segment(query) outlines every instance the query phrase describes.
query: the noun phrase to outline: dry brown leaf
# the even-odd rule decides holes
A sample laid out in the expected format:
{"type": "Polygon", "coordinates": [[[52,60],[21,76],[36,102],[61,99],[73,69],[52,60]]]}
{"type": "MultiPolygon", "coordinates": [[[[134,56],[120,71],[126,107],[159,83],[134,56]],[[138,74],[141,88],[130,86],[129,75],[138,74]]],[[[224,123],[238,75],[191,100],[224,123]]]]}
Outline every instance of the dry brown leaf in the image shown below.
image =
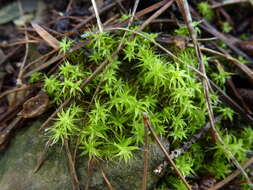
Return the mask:
{"type": "Polygon", "coordinates": [[[23,105],[23,109],[19,115],[20,115],[25,118],[32,118],[41,115],[47,108],[49,104],[49,98],[47,94],[43,92],[40,92],[37,96],[33,97],[26,101],[23,105]]]}
{"type": "Polygon", "coordinates": [[[60,42],[54,37],[50,34],[44,29],[42,27],[35,23],[31,22],[32,27],[36,30],[36,31],[49,45],[55,49],[59,49],[59,44],[60,42]]]}

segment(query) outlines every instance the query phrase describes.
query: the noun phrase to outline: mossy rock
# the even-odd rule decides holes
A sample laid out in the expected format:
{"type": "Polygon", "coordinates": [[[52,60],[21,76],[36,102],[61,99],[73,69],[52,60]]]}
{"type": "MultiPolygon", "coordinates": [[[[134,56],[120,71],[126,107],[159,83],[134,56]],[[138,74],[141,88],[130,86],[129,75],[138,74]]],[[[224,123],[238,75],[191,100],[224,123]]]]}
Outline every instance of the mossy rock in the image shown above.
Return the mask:
{"type": "MultiPolygon", "coordinates": [[[[42,153],[45,145],[46,139],[44,135],[39,133],[39,129],[41,122],[37,121],[28,127],[24,127],[16,132],[16,135],[11,140],[11,142],[6,152],[0,154],[0,184],[1,190],[46,190],[44,189],[53,190],[65,190],[72,189],[71,178],[68,171],[67,158],[64,149],[59,147],[52,147],[49,152],[48,157],[38,172],[34,173],[35,168],[39,157],[42,153]]],[[[128,164],[116,161],[104,163],[103,168],[109,180],[116,189],[139,189],[141,185],[143,170],[143,152],[141,149],[135,152],[134,157],[128,164]]],[[[156,145],[152,145],[150,152],[150,162],[149,160],[150,170],[148,176],[148,187],[154,186],[158,179],[158,177],[153,175],[152,170],[156,166],[162,161],[163,156],[159,149],[156,145]]],[[[84,156],[78,160],[78,167],[77,171],[81,189],[84,189],[87,179],[87,169],[88,157],[84,156]]],[[[90,185],[90,189],[97,190],[107,189],[107,186],[104,181],[101,172],[98,168],[95,168],[90,185]]]]}

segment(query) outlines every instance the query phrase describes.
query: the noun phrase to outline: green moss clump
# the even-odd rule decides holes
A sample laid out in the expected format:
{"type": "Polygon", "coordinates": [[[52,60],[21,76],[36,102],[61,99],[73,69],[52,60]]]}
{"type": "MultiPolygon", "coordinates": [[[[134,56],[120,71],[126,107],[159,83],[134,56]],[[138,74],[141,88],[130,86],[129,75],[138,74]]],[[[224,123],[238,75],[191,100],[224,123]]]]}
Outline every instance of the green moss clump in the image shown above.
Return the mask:
{"type": "Polygon", "coordinates": [[[200,2],[199,4],[198,2],[197,8],[200,13],[203,17],[209,21],[211,21],[213,19],[214,15],[214,14],[208,3],[209,2],[200,2]]]}
{"type": "MultiPolygon", "coordinates": [[[[164,55],[155,48],[150,41],[139,36],[130,41],[122,39],[121,35],[109,35],[109,33],[95,33],[88,36],[90,42],[87,46],[91,55],[86,59],[81,59],[77,56],[67,56],[66,60],[59,68],[59,72],[45,78],[44,90],[48,93],[54,102],[58,104],[70,97],[74,98],[73,104],[59,112],[54,124],[48,129],[50,141],[54,143],[63,143],[67,139],[78,144],[81,154],[87,154],[90,158],[95,157],[106,159],[118,159],[127,162],[143,142],[144,130],[142,112],[147,112],[154,127],[157,135],[168,136],[172,149],[181,147],[185,141],[203,127],[207,121],[207,110],[202,85],[197,76],[188,66],[198,67],[194,49],[186,49],[175,54],[185,63],[178,62],[164,55]],[[84,89],[79,88],[81,84],[89,75],[92,67],[99,65],[103,60],[107,60],[111,63],[84,89]],[[123,41],[125,47],[117,57],[111,57],[112,52],[116,51],[117,45],[123,41]]],[[[192,146],[190,151],[176,159],[177,166],[185,176],[202,171],[204,167],[208,167],[209,172],[218,178],[222,178],[230,172],[229,159],[225,155],[223,147],[218,144],[211,149],[207,148],[210,143],[210,138],[206,138],[203,142],[192,146]],[[206,160],[206,153],[207,149],[213,160],[211,164],[206,160]]],[[[225,135],[226,144],[240,161],[245,160],[246,150],[252,146],[253,135],[251,135],[245,139],[230,135],[225,135]]],[[[216,95],[212,92],[213,105],[217,113],[227,119],[232,119],[233,115],[232,111],[222,105],[216,95]]],[[[220,86],[224,86],[227,75],[223,69],[223,75],[208,74],[217,79],[220,86]]],[[[176,189],[185,189],[179,180],[171,185],[176,189]]],[[[253,134],[252,130],[248,128],[241,134],[244,138],[248,132],[253,134]]],[[[212,72],[207,63],[208,58],[204,57],[208,71],[212,72]]],[[[143,33],[154,39],[156,35],[143,33]]]]}

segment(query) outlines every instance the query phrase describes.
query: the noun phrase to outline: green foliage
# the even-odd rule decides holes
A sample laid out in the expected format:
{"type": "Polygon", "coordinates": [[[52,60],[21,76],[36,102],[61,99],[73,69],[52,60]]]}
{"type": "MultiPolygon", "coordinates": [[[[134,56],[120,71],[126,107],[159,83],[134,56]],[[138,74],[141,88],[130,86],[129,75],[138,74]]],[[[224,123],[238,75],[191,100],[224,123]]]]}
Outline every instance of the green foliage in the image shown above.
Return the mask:
{"type": "Polygon", "coordinates": [[[242,133],[241,134],[241,139],[243,140],[243,144],[244,144],[246,150],[252,150],[253,142],[253,129],[249,126],[250,127],[245,127],[242,133]]]}
{"type": "Polygon", "coordinates": [[[224,88],[226,80],[230,75],[231,77],[231,73],[225,71],[223,67],[220,65],[217,66],[218,72],[219,73],[212,73],[211,76],[214,82],[224,88]]]}
{"type": "Polygon", "coordinates": [[[203,15],[205,19],[208,19],[206,20],[211,21],[213,18],[214,14],[211,8],[210,7],[209,3],[207,2],[200,2],[197,7],[199,12],[202,14],[200,15],[203,15]]]}
{"type": "Polygon", "coordinates": [[[36,72],[32,74],[29,79],[29,83],[33,83],[43,80],[43,74],[40,72],[36,72]]]}
{"type": "Polygon", "coordinates": [[[102,143],[94,140],[87,141],[89,140],[84,140],[81,142],[80,149],[83,151],[81,155],[89,154],[87,155],[89,155],[89,159],[92,159],[94,157],[101,157],[101,152],[99,148],[99,147],[101,144],[102,143]]]}
{"type": "Polygon", "coordinates": [[[117,20],[121,22],[126,20],[130,18],[132,16],[129,14],[124,14],[117,20]]]}
{"type": "MultiPolygon", "coordinates": [[[[79,148],[83,155],[88,155],[90,159],[96,157],[107,159],[116,159],[126,162],[132,158],[133,154],[143,143],[144,130],[142,112],[148,112],[150,120],[157,134],[168,137],[172,149],[181,147],[185,141],[205,125],[207,120],[207,111],[203,89],[197,75],[186,64],[196,68],[198,65],[194,50],[188,49],[175,53],[184,63],[171,59],[163,55],[147,40],[139,36],[130,41],[123,39],[118,34],[113,36],[108,33],[90,33],[87,37],[90,41],[88,45],[90,55],[82,65],[76,56],[69,56],[59,68],[59,72],[44,78],[44,89],[55,103],[59,104],[69,97],[75,98],[75,104],[61,111],[58,115],[53,126],[48,129],[52,144],[63,143],[65,139],[76,140],[78,136],[79,148]],[[84,89],[80,88],[81,83],[92,73],[88,68],[99,65],[104,59],[110,62],[100,75],[95,78],[92,84],[84,89]],[[112,58],[111,54],[121,41],[125,45],[118,57],[112,58]],[[90,106],[88,103],[91,99],[95,99],[90,106]],[[88,110],[85,114],[82,110],[88,110]]],[[[196,173],[208,164],[205,159],[206,143],[210,143],[209,138],[205,138],[203,145],[197,144],[193,145],[190,151],[176,159],[176,164],[185,176],[196,173]]],[[[218,144],[211,150],[214,160],[207,170],[218,178],[222,178],[231,171],[227,156],[224,152],[224,147],[218,144]]],[[[252,146],[253,135],[244,139],[229,135],[225,137],[225,142],[228,147],[240,161],[244,160],[247,147],[252,146]]],[[[211,96],[213,105],[217,114],[221,115],[225,119],[232,120],[233,112],[222,105],[216,94],[212,92],[211,96]]],[[[219,85],[224,86],[226,78],[230,75],[222,68],[218,68],[219,74],[214,74],[207,63],[210,58],[203,56],[209,76],[212,76],[219,85]]],[[[186,189],[183,183],[177,178],[171,178],[170,182],[174,189],[186,189]]],[[[186,30],[180,27],[177,34],[187,35],[186,30]]],[[[245,137],[247,133],[253,133],[251,128],[240,134],[245,137]]],[[[150,38],[154,39],[157,35],[150,34],[150,38]]],[[[195,28],[198,23],[194,22],[195,28]]],[[[126,36],[130,36],[129,32],[126,36]]]]}
{"type": "Polygon", "coordinates": [[[115,49],[117,44],[114,37],[113,39],[113,36],[109,35],[110,34],[105,32],[101,33],[100,32],[98,33],[91,33],[88,37],[90,40],[90,42],[87,47],[92,49],[92,53],[89,57],[90,61],[95,61],[93,62],[99,63],[105,59],[110,59],[111,55],[111,54],[115,49]]]}
{"type": "Polygon", "coordinates": [[[218,107],[217,112],[221,114],[220,115],[223,119],[232,121],[233,119],[234,111],[231,109],[227,107],[222,108],[224,107],[218,107]]]}
{"type": "Polygon", "coordinates": [[[170,176],[168,180],[169,180],[170,184],[173,188],[175,190],[187,190],[187,188],[181,179],[179,179],[176,177],[174,177],[170,176]]]}
{"type": "Polygon", "coordinates": [[[61,85],[60,81],[57,80],[56,76],[52,75],[49,77],[46,76],[44,80],[44,89],[49,95],[53,97],[57,97],[61,87],[61,85]]]}
{"type": "Polygon", "coordinates": [[[229,173],[231,173],[230,165],[228,161],[223,159],[223,158],[218,159],[217,157],[216,159],[212,160],[212,162],[208,167],[207,165],[207,170],[217,179],[222,179],[226,177],[229,173]]]}
{"type": "Polygon", "coordinates": [[[242,64],[248,64],[250,62],[244,58],[245,57],[239,56],[238,57],[238,61],[242,64]]]}
{"type": "Polygon", "coordinates": [[[159,187],[157,187],[153,190],[167,190],[167,188],[166,184],[159,184],[159,187]]]}
{"type": "Polygon", "coordinates": [[[115,157],[118,157],[126,162],[132,157],[132,152],[133,150],[137,150],[139,148],[130,144],[134,143],[132,142],[134,141],[130,138],[129,138],[122,137],[117,139],[118,141],[119,142],[115,142],[112,144],[116,147],[117,153],[116,152],[115,157]]]}
{"type": "Polygon", "coordinates": [[[66,52],[69,51],[73,44],[73,41],[69,39],[66,37],[65,36],[59,44],[59,51],[64,54],[68,53],[66,52]]]}
{"type": "Polygon", "coordinates": [[[193,169],[192,168],[194,164],[194,160],[188,155],[190,154],[186,154],[182,155],[176,159],[176,164],[177,168],[181,171],[184,176],[188,176],[189,174],[193,173],[193,169]]]}
{"type": "MultiPolygon", "coordinates": [[[[243,139],[239,138],[237,138],[233,135],[225,135],[223,138],[225,145],[234,155],[236,157],[238,161],[241,161],[245,159],[245,156],[246,150],[243,143],[243,139]]],[[[216,159],[221,158],[225,155],[228,160],[230,160],[231,159],[229,155],[227,155],[224,149],[226,148],[218,142],[214,148],[216,151],[214,155],[214,156],[216,159]]]]}
{"type": "Polygon", "coordinates": [[[78,128],[78,122],[80,119],[80,115],[83,111],[82,108],[79,107],[74,104],[73,105],[65,110],[61,110],[57,115],[56,121],[54,123],[52,127],[48,129],[48,132],[50,136],[50,140],[51,144],[54,144],[60,142],[63,144],[64,144],[64,139],[68,139],[74,134],[79,131],[78,128]]]}
{"type": "Polygon", "coordinates": [[[223,22],[222,29],[222,30],[224,33],[228,33],[232,30],[232,26],[227,22],[223,22]]]}
{"type": "MultiPolygon", "coordinates": [[[[189,33],[188,29],[186,25],[182,25],[177,29],[175,30],[175,34],[178,35],[189,35],[189,33]]],[[[196,27],[202,22],[200,21],[193,21],[192,24],[197,34],[201,34],[201,31],[199,27],[196,27]]]]}
{"type": "MultiPolygon", "coordinates": [[[[87,76],[87,72],[85,72],[83,68],[79,65],[73,65],[68,62],[70,61],[65,61],[60,67],[58,73],[49,77],[46,76],[44,80],[44,88],[42,89],[48,93],[50,97],[52,97],[54,102],[58,104],[62,102],[64,100],[70,97],[73,97],[80,96],[78,95],[84,91],[80,88],[80,86],[82,82],[87,76]]],[[[86,87],[85,91],[89,91],[89,87],[86,87]]]]}

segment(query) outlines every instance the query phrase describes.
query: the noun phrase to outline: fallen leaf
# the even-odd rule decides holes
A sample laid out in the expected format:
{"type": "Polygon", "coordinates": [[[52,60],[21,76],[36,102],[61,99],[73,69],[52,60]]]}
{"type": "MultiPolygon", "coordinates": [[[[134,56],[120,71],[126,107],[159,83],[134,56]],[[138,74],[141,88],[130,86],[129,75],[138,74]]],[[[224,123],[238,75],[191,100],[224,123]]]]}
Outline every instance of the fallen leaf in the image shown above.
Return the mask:
{"type": "Polygon", "coordinates": [[[36,30],[36,31],[49,45],[55,49],[59,49],[59,43],[60,43],[57,39],[47,32],[47,31],[37,24],[33,22],[31,22],[32,27],[36,30]]]}

